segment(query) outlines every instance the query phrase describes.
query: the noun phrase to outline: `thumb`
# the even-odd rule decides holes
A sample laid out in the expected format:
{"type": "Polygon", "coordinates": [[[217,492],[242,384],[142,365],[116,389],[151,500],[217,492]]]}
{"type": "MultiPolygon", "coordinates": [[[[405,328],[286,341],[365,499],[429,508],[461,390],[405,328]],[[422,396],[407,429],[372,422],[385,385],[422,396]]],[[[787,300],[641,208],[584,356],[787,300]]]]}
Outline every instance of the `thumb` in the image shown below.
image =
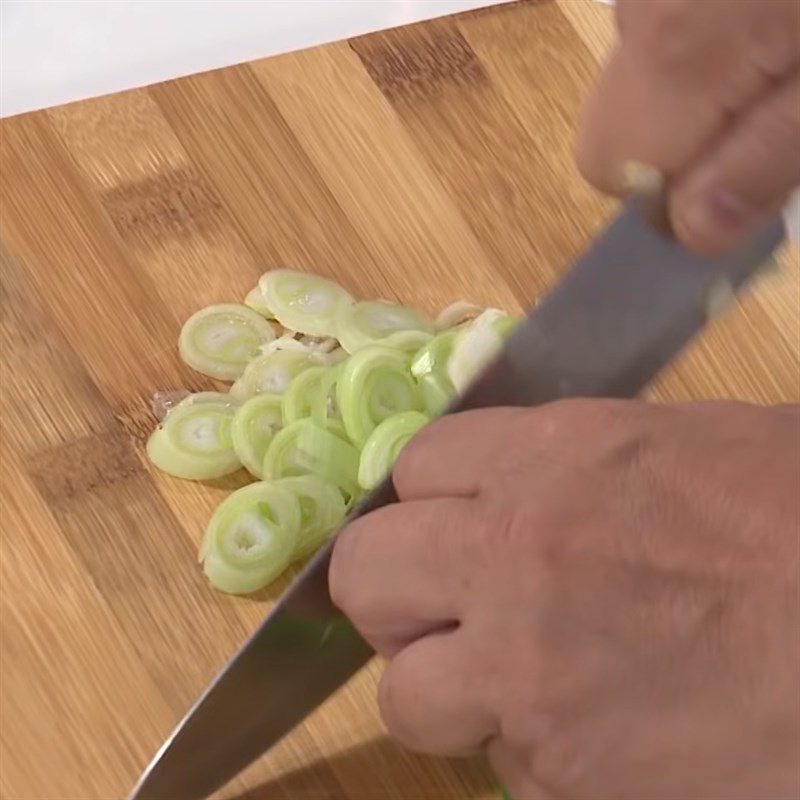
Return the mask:
{"type": "Polygon", "coordinates": [[[800,185],[800,73],[795,73],[744,114],[719,143],[703,157],[676,184],[670,196],[670,216],[677,237],[693,250],[706,253],[717,253],[733,248],[765,218],[783,205],[794,188],[800,185]]]}

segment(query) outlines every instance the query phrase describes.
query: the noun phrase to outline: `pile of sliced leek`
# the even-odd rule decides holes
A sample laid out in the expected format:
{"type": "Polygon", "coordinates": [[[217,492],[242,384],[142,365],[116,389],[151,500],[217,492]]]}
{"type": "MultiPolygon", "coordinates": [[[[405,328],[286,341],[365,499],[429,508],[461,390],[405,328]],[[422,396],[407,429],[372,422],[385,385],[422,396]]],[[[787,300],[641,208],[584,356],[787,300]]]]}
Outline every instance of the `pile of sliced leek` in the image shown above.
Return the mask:
{"type": "Polygon", "coordinates": [[[231,493],[218,507],[209,521],[199,552],[204,571],[213,586],[227,593],[244,594],[262,589],[294,562],[310,555],[341,525],[350,507],[387,475],[403,447],[430,419],[440,413],[498,351],[517,320],[496,309],[484,310],[462,301],[445,309],[434,322],[412,309],[384,301],[357,301],[333,281],[306,273],[285,269],[266,272],[241,304],[212,305],[190,316],[180,333],[179,352],[187,365],[212,378],[230,383],[228,390],[191,393],[169,408],[148,441],[147,453],[154,466],[175,477],[209,481],[246,468],[256,481],[231,493]]]}

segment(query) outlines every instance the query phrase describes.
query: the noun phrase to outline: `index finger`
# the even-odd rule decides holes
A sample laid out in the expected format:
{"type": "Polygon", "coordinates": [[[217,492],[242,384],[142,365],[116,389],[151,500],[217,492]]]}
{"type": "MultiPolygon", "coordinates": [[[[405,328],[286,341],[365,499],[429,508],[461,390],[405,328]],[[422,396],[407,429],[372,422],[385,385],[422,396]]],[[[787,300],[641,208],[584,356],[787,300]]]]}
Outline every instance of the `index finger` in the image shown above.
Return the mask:
{"type": "Polygon", "coordinates": [[[329,585],[332,600],[351,620],[362,635],[381,654],[390,655],[409,643],[433,631],[452,627],[458,623],[464,607],[464,582],[474,568],[476,556],[472,551],[473,538],[468,533],[477,513],[472,500],[448,498],[395,504],[374,511],[351,522],[339,536],[334,547],[329,572],[329,585]]]}
{"type": "Polygon", "coordinates": [[[526,410],[521,408],[495,408],[469,411],[448,415],[432,422],[417,433],[401,452],[393,468],[392,477],[395,490],[400,500],[446,497],[472,497],[477,495],[485,480],[488,465],[499,462],[520,426],[526,410]]]}

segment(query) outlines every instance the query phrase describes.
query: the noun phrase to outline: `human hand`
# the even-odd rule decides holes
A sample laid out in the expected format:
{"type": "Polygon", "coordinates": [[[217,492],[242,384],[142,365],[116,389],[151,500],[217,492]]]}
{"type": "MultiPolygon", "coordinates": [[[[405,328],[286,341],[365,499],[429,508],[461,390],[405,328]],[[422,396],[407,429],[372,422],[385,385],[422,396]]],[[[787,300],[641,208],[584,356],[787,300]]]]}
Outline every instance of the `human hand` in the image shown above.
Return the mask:
{"type": "Polygon", "coordinates": [[[667,406],[623,401],[567,401],[532,409],[491,409],[445,417],[426,428],[402,451],[393,478],[401,502],[356,520],[341,534],[334,550],[329,581],[333,598],[372,645],[390,660],[378,692],[381,710],[389,731],[410,748],[444,756],[485,752],[515,799],[690,800],[789,800],[799,794],[798,751],[800,744],[800,407],[763,408],[730,402],[667,406]]]}
{"type": "Polygon", "coordinates": [[[632,161],[658,168],[668,178],[670,218],[677,237],[696,252],[713,253],[731,249],[765,217],[782,206],[792,190],[800,185],[800,1],[788,0],[619,0],[617,10],[621,41],[587,103],[578,141],[578,164],[588,180],[604,191],[623,195],[627,190],[625,164],[632,161]]]}

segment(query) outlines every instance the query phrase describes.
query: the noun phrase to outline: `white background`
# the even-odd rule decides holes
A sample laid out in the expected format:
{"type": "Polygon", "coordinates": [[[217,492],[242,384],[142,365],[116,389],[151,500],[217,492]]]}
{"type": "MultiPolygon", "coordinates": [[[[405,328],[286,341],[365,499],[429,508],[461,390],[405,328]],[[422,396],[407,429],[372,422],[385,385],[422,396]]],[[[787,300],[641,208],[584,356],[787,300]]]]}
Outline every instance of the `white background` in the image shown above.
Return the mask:
{"type": "Polygon", "coordinates": [[[0,0],[0,117],[142,85],[406,23],[508,1],[504,0],[0,0]]]}

